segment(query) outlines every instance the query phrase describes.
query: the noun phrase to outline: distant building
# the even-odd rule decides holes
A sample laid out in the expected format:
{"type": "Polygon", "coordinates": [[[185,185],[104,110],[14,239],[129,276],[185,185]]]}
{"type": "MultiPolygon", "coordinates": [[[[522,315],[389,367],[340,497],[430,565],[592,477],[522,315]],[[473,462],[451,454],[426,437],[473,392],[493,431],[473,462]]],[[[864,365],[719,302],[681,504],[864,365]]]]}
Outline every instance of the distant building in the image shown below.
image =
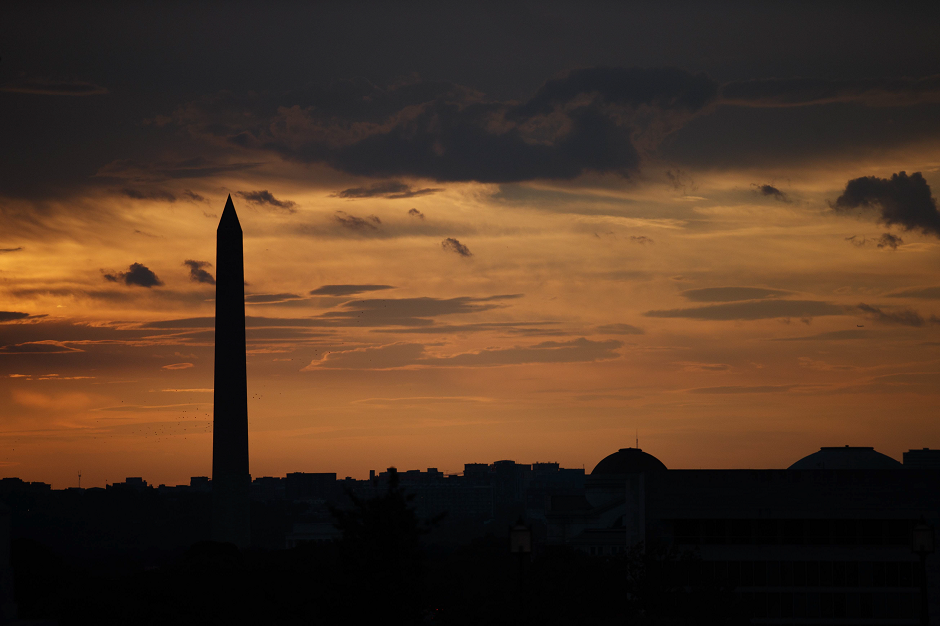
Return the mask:
{"type": "Polygon", "coordinates": [[[337,482],[335,473],[308,473],[296,472],[287,474],[284,481],[285,497],[289,500],[295,501],[300,500],[331,500],[337,496],[337,482]]]}
{"type": "Polygon", "coordinates": [[[107,486],[108,489],[130,489],[136,491],[143,491],[149,488],[147,481],[140,477],[127,477],[123,483],[119,482],[113,483],[107,486]]]}
{"type": "Polygon", "coordinates": [[[286,495],[286,480],[279,477],[257,477],[252,480],[250,494],[252,500],[260,500],[264,501],[281,500],[285,499],[286,495]]]}
{"type": "MultiPolygon", "coordinates": [[[[696,551],[702,558],[695,575],[699,580],[734,587],[756,624],[918,623],[921,577],[919,559],[911,551],[912,529],[921,517],[936,528],[940,522],[940,470],[910,468],[870,448],[822,448],[783,470],[668,470],[658,459],[636,448],[622,449],[601,460],[588,477],[582,497],[557,497],[547,515],[549,544],[566,545],[600,557],[620,554],[640,542],[665,544],[696,551]]],[[[940,557],[928,558],[931,613],[940,617],[940,557]]]]}
{"type": "Polygon", "coordinates": [[[919,450],[911,450],[903,453],[903,467],[913,469],[940,469],[940,450],[932,450],[928,448],[924,448],[919,450]]]}
{"type": "Polygon", "coordinates": [[[0,496],[16,493],[41,493],[51,491],[51,485],[46,483],[38,482],[27,482],[15,477],[9,477],[0,479],[0,496]]]}

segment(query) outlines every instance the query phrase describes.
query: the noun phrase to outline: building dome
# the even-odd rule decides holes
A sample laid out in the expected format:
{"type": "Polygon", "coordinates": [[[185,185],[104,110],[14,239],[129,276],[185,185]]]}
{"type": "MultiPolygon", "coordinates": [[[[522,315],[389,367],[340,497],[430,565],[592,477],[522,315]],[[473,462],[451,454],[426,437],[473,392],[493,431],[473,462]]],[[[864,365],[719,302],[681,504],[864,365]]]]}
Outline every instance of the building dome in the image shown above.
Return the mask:
{"type": "Polygon", "coordinates": [[[847,445],[843,447],[823,447],[818,451],[803,458],[792,465],[788,469],[797,470],[836,469],[840,470],[871,469],[899,469],[903,467],[901,463],[890,457],[876,451],[871,447],[851,447],[847,445]]]}
{"type": "Polygon", "coordinates": [[[655,457],[637,448],[623,448],[600,461],[591,473],[592,476],[603,475],[624,475],[634,473],[663,471],[667,469],[665,465],[655,457]]]}

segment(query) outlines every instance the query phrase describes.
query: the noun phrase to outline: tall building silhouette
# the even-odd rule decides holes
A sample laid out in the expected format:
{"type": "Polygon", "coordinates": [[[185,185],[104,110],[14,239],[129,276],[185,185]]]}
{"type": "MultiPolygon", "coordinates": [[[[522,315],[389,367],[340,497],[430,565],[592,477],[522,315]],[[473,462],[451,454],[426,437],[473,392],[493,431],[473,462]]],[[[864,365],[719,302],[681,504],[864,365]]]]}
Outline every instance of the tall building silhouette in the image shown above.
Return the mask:
{"type": "Polygon", "coordinates": [[[226,203],[217,231],[213,443],[212,487],[213,499],[212,538],[216,541],[233,543],[240,548],[248,547],[250,540],[249,498],[250,485],[248,435],[243,233],[230,195],[226,203]]]}

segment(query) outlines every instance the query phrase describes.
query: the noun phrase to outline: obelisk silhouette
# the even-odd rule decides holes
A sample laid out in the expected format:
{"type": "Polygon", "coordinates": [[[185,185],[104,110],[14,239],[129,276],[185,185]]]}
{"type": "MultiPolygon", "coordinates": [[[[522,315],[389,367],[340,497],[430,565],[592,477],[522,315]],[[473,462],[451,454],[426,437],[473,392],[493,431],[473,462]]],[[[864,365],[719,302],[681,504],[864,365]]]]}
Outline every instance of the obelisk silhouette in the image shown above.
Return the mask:
{"type": "Polygon", "coordinates": [[[250,480],[249,467],[244,284],[243,233],[230,195],[222,214],[217,231],[216,291],[212,481],[213,514],[212,519],[212,540],[233,543],[241,549],[250,545],[249,495],[250,480]]]}

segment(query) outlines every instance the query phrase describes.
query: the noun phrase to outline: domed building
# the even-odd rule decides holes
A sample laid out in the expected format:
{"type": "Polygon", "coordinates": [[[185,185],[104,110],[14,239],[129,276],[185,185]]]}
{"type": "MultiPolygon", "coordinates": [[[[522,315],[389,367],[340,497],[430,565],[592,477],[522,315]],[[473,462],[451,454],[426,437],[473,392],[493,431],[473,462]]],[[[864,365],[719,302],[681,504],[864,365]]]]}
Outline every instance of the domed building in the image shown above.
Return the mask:
{"type": "Polygon", "coordinates": [[[667,467],[658,459],[638,448],[623,448],[607,456],[598,463],[585,481],[585,497],[592,506],[599,507],[617,501],[622,501],[624,497],[624,486],[628,476],[646,473],[657,473],[667,471],[667,467]]]}
{"type": "Polygon", "coordinates": [[[623,475],[642,472],[664,471],[668,469],[660,460],[638,448],[623,448],[599,461],[591,473],[592,476],[608,475],[623,475]]]}
{"type": "Polygon", "coordinates": [[[867,470],[896,469],[904,468],[902,464],[893,458],[878,452],[872,447],[851,447],[847,445],[841,447],[822,447],[819,451],[802,458],[787,469],[794,470],[867,470]]]}

